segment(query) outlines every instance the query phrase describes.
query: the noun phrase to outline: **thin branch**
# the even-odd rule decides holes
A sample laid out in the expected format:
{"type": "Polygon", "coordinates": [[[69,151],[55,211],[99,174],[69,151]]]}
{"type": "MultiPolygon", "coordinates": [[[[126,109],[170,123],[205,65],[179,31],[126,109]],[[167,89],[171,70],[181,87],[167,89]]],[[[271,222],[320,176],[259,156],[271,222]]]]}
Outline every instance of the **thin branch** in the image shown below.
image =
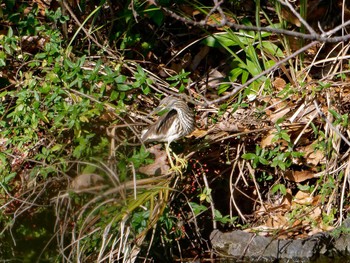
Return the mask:
{"type": "MultiPolygon", "coordinates": [[[[189,25],[201,27],[213,28],[217,29],[226,26],[232,28],[237,31],[240,30],[252,31],[261,32],[268,32],[273,33],[279,35],[286,35],[307,40],[313,41],[317,41],[323,43],[333,43],[350,40],[350,34],[342,36],[336,37],[329,37],[338,31],[344,28],[350,24],[350,20],[342,24],[327,32],[320,34],[316,33],[309,25],[303,20],[301,20],[311,33],[309,34],[297,32],[289,30],[276,28],[272,27],[261,27],[253,26],[241,25],[228,21],[224,19],[219,23],[215,24],[211,23],[211,24],[207,23],[207,19],[199,21],[195,21],[179,15],[172,11],[158,4],[157,1],[149,1],[158,7],[163,11],[175,19],[189,25]]],[[[216,6],[213,8],[217,8],[216,6]]]]}
{"type": "Polygon", "coordinates": [[[293,53],[275,64],[274,66],[263,71],[259,74],[252,78],[242,85],[238,87],[237,87],[229,93],[217,99],[210,101],[206,100],[206,105],[209,105],[221,102],[231,97],[237,93],[241,90],[249,85],[266,74],[273,71],[292,58],[302,53],[318,43],[317,41],[314,41],[293,53]]]}
{"type": "Polygon", "coordinates": [[[278,0],[282,5],[287,6],[290,10],[296,17],[308,30],[312,35],[317,35],[317,34],[314,30],[303,18],[293,7],[289,2],[290,1],[286,1],[278,0]]]}

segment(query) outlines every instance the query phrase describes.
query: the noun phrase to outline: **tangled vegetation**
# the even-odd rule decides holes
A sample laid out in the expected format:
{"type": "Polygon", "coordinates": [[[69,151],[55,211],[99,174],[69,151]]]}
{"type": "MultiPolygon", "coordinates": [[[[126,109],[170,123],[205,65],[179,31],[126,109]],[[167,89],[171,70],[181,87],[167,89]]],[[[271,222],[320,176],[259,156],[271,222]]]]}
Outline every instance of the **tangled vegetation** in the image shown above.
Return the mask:
{"type": "Polygon", "coordinates": [[[302,1],[292,6],[287,0],[213,1],[124,0],[114,1],[21,1],[5,0],[1,2],[0,61],[0,135],[1,259],[23,262],[131,262],[139,261],[154,262],[190,261],[199,258],[214,258],[218,256],[211,248],[209,236],[213,229],[225,230],[242,229],[279,238],[298,238],[333,229],[347,217],[349,206],[349,113],[350,103],[347,20],[349,12],[343,1],[302,1]],[[161,98],[169,95],[179,96],[190,104],[196,115],[196,129],[190,136],[171,144],[172,150],[188,160],[188,166],[180,177],[170,171],[163,143],[144,144],[140,140],[140,130],[157,119],[149,114],[158,104],[161,98]]]}

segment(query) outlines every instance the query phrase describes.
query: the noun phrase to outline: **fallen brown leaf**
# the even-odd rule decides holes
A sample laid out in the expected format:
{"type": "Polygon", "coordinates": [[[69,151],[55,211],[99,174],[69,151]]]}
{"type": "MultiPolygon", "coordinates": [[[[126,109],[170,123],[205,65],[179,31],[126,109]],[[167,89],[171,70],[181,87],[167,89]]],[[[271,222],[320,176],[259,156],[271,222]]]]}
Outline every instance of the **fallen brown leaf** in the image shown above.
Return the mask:
{"type": "Polygon", "coordinates": [[[314,147],[317,142],[315,142],[305,147],[305,150],[304,148],[305,155],[304,155],[308,164],[317,165],[322,161],[325,159],[324,152],[323,152],[319,150],[315,150],[315,147],[314,147]]]}
{"type": "Polygon", "coordinates": [[[282,206],[283,204],[286,208],[287,209],[289,210],[292,204],[292,200],[293,198],[291,189],[288,188],[286,191],[286,195],[283,196],[282,201],[282,206]]]}
{"type": "Polygon", "coordinates": [[[270,120],[271,122],[275,123],[280,119],[284,117],[285,117],[286,114],[292,110],[289,108],[285,108],[283,109],[275,111],[272,115],[271,113],[270,120]]]}
{"type": "Polygon", "coordinates": [[[286,85],[286,81],[284,79],[277,77],[273,82],[273,86],[278,90],[280,91],[284,89],[286,85]]]}
{"type": "Polygon", "coordinates": [[[208,133],[208,131],[206,130],[199,129],[195,129],[192,133],[186,136],[187,137],[191,137],[193,136],[197,138],[201,138],[207,135],[208,133]]]}
{"type": "Polygon", "coordinates": [[[299,183],[300,182],[306,181],[306,180],[314,178],[314,173],[310,171],[306,170],[302,170],[304,171],[286,171],[285,176],[285,177],[287,180],[299,183]]]}
{"type": "Polygon", "coordinates": [[[322,212],[321,208],[318,206],[319,207],[315,207],[312,211],[309,216],[316,221],[317,221],[321,220],[322,212]]]}
{"type": "Polygon", "coordinates": [[[275,136],[275,135],[272,131],[268,131],[270,132],[261,140],[260,145],[261,148],[265,148],[272,145],[272,143],[273,145],[272,140],[275,136]]]}
{"type": "Polygon", "coordinates": [[[293,205],[295,204],[310,205],[312,203],[313,199],[313,198],[309,192],[302,191],[298,191],[295,196],[293,201],[293,205]]]}
{"type": "Polygon", "coordinates": [[[138,169],[139,172],[149,176],[162,175],[166,174],[169,170],[169,168],[170,168],[168,164],[167,155],[165,151],[161,150],[161,144],[157,144],[148,149],[148,151],[154,155],[155,159],[154,163],[148,165],[142,166],[138,169]]]}

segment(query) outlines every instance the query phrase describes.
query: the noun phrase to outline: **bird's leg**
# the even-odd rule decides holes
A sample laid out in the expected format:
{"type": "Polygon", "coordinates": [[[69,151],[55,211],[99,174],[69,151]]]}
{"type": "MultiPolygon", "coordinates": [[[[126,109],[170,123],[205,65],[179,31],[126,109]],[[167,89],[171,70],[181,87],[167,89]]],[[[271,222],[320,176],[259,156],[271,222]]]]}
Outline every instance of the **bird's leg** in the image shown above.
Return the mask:
{"type": "Polygon", "coordinates": [[[177,166],[174,165],[170,152],[171,151],[169,143],[166,143],[166,151],[169,161],[169,163],[171,167],[169,171],[174,171],[176,173],[180,173],[178,174],[182,175],[181,167],[177,166]]]}
{"type": "Polygon", "coordinates": [[[169,161],[171,168],[175,167],[174,166],[173,160],[172,159],[170,153],[171,149],[170,151],[170,147],[169,143],[166,143],[166,151],[169,161]]]}
{"type": "Polygon", "coordinates": [[[174,157],[176,162],[177,167],[179,163],[181,165],[179,166],[183,169],[187,168],[187,160],[185,158],[181,158],[173,152],[174,157]]]}
{"type": "Polygon", "coordinates": [[[171,150],[170,145],[169,143],[166,143],[166,152],[168,156],[169,162],[171,167],[170,171],[173,171],[182,175],[182,169],[186,168],[187,166],[187,160],[179,157],[171,150]],[[175,159],[176,163],[174,165],[173,159],[172,161],[171,153],[170,153],[171,151],[175,159]]]}

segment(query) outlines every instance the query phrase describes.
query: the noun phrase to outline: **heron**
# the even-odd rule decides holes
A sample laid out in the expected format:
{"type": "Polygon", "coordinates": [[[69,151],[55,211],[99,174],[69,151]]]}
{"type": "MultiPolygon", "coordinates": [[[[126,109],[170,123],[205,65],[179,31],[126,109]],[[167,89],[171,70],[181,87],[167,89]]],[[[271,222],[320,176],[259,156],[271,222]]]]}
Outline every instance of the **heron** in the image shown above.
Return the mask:
{"type": "Polygon", "coordinates": [[[160,101],[159,106],[152,112],[166,112],[158,118],[156,122],[152,124],[141,132],[141,140],[144,142],[153,142],[151,141],[165,142],[166,146],[166,153],[168,157],[170,165],[172,170],[181,174],[182,174],[181,169],[187,168],[187,163],[186,159],[178,157],[174,152],[172,152],[175,159],[175,166],[170,153],[171,151],[170,146],[171,142],[175,141],[191,133],[195,128],[193,111],[190,109],[185,101],[177,97],[173,96],[167,96],[160,101]]]}

